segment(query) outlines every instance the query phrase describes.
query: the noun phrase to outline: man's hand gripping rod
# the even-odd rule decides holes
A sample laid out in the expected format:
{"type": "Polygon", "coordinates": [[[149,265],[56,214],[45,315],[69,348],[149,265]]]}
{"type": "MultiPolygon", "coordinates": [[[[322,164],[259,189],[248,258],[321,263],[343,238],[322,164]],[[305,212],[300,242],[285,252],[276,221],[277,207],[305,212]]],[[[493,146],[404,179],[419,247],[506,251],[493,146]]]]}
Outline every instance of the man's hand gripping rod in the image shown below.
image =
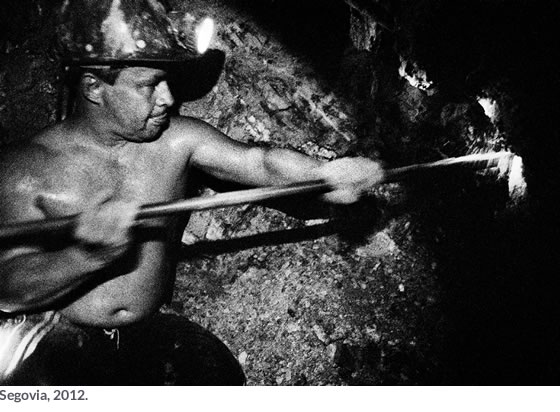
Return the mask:
{"type": "MultiPolygon", "coordinates": [[[[332,186],[323,180],[313,180],[293,184],[244,190],[223,193],[208,197],[198,197],[179,201],[142,205],[135,219],[140,220],[187,212],[220,208],[309,193],[321,194],[333,190],[332,186]]],[[[465,166],[476,169],[482,169],[499,168],[501,174],[509,174],[514,155],[508,152],[497,152],[499,153],[477,154],[445,159],[438,161],[413,165],[385,170],[383,178],[372,183],[372,187],[376,185],[400,181],[405,179],[428,171],[455,166],[465,166]]],[[[74,228],[77,215],[58,218],[11,223],[0,227],[0,244],[8,244],[17,240],[26,239],[39,236],[71,233],[74,228]]]]}

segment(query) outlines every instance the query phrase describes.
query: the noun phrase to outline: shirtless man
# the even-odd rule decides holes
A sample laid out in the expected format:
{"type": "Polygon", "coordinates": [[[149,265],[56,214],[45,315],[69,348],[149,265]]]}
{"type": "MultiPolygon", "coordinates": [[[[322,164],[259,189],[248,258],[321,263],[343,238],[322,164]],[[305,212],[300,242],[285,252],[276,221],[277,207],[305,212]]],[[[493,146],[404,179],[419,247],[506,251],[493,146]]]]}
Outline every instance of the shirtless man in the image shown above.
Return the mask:
{"type": "MultiPolygon", "coordinates": [[[[107,67],[82,67],[79,79],[77,105],[73,115],[27,142],[3,149],[0,161],[0,218],[2,222],[49,218],[81,213],[71,237],[53,242],[26,243],[5,248],[0,253],[0,309],[23,338],[8,345],[7,333],[0,333],[0,342],[10,349],[0,353],[0,379],[13,384],[218,384],[243,384],[244,376],[235,359],[219,340],[199,326],[180,318],[157,314],[172,289],[175,270],[174,256],[187,220],[186,216],[151,219],[140,227],[133,225],[138,205],[183,199],[190,183],[191,169],[197,168],[217,178],[252,186],[265,186],[322,178],[338,189],[324,196],[328,202],[349,203],[356,200],[374,175],[381,178],[382,171],[376,162],[362,158],[342,159],[324,163],[290,150],[256,148],[231,139],[204,122],[191,118],[169,116],[174,100],[167,82],[168,71],[161,68],[131,65],[117,70],[107,67]]],[[[143,8],[154,2],[148,0],[132,2],[143,8]]]]}

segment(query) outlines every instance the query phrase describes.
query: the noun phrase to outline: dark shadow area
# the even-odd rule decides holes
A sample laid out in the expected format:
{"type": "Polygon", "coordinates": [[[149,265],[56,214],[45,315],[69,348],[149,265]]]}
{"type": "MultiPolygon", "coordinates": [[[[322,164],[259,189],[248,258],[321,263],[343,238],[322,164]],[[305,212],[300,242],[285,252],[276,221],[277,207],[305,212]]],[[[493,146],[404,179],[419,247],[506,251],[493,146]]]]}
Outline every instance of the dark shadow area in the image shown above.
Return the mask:
{"type": "MultiPolygon", "coordinates": [[[[350,245],[360,243],[368,235],[374,232],[377,228],[381,227],[383,219],[374,198],[361,200],[357,205],[329,209],[331,220],[327,223],[257,234],[229,239],[210,241],[201,241],[191,245],[182,245],[178,260],[186,260],[195,256],[206,255],[216,255],[235,252],[252,248],[267,246],[272,246],[311,240],[330,235],[337,234],[350,245]]],[[[269,202],[261,205],[275,209],[302,219],[304,213],[306,218],[310,218],[311,214],[310,209],[300,207],[307,202],[299,200],[296,202],[284,199],[279,201],[269,202]]]]}
{"type": "MultiPolygon", "coordinates": [[[[508,146],[523,157],[529,193],[527,204],[507,206],[507,187],[468,175],[438,176],[430,181],[415,180],[406,183],[406,207],[421,228],[416,241],[426,245],[438,258],[437,277],[444,290],[443,314],[447,320],[440,336],[433,336],[433,342],[441,341],[437,365],[433,365],[433,375],[439,383],[460,384],[558,384],[560,363],[560,328],[557,323],[560,310],[556,291],[560,287],[557,231],[559,216],[556,198],[560,188],[560,169],[557,154],[560,149],[557,122],[560,112],[556,102],[559,92],[558,70],[554,65],[559,51],[556,25],[560,14],[558,5],[552,2],[436,1],[410,1],[395,2],[390,9],[397,19],[398,30],[394,35],[394,50],[406,58],[419,63],[438,87],[437,93],[425,109],[425,115],[410,123],[401,104],[410,103],[397,95],[404,92],[397,82],[379,90],[380,107],[372,107],[387,123],[378,135],[384,146],[381,151],[392,155],[388,160],[397,165],[438,157],[443,143],[456,145],[461,154],[468,147],[463,132],[455,133],[454,143],[449,135],[454,131],[442,127],[440,118],[444,113],[440,104],[475,102],[477,97],[488,92],[500,105],[500,115],[496,124],[506,137],[508,146]],[[404,142],[399,138],[407,134],[413,137],[404,142]]],[[[389,60],[378,59],[383,64],[390,60],[392,50],[385,45],[370,58],[388,55],[389,60]]],[[[361,141],[358,145],[370,154],[377,142],[361,141]]],[[[367,348],[352,351],[357,359],[367,348]]],[[[380,81],[384,68],[376,72],[380,81]]]]}
{"type": "Polygon", "coordinates": [[[179,260],[185,260],[196,256],[207,255],[217,255],[225,253],[231,253],[247,249],[265,246],[273,246],[310,240],[337,233],[338,229],[337,224],[322,224],[311,227],[300,228],[269,232],[229,239],[210,241],[201,241],[191,245],[182,244],[179,260]]]}
{"type": "MultiPolygon", "coordinates": [[[[8,45],[8,41],[13,46],[20,44],[29,38],[29,30],[40,30],[44,24],[44,16],[50,14],[51,7],[46,7],[49,2],[46,0],[4,0],[0,6],[0,27],[3,27],[0,31],[0,50],[8,45]]],[[[58,4],[60,0],[49,1],[53,6],[58,4]]]]}
{"type": "Polygon", "coordinates": [[[410,197],[419,200],[415,218],[422,224],[426,242],[439,258],[438,277],[446,292],[444,310],[447,320],[442,357],[442,381],[453,384],[558,384],[560,361],[559,351],[560,331],[557,321],[560,311],[556,290],[560,287],[557,230],[559,221],[556,200],[560,179],[557,156],[560,146],[556,121],[560,113],[556,102],[559,90],[557,69],[553,64],[559,51],[556,25],[560,14],[558,5],[551,2],[515,2],[468,1],[446,2],[401,2],[401,51],[409,46],[409,54],[425,67],[447,96],[454,99],[471,98],[485,90],[499,102],[501,111],[498,126],[505,132],[508,142],[523,158],[530,199],[526,204],[505,208],[507,190],[498,186],[467,178],[442,179],[426,185],[416,183],[407,185],[410,197]]]}
{"type": "Polygon", "coordinates": [[[560,41],[557,35],[557,23],[560,16],[560,5],[552,1],[534,2],[530,1],[506,2],[481,0],[445,2],[429,0],[418,1],[404,0],[393,11],[398,18],[400,29],[396,36],[396,46],[401,55],[416,62],[429,73],[430,77],[438,86],[439,91],[449,99],[464,101],[488,94],[499,103],[500,111],[497,125],[507,137],[507,143],[523,158],[532,201],[536,203],[536,212],[559,215],[551,205],[556,205],[553,198],[560,189],[560,167],[555,155],[560,149],[560,140],[556,120],[560,114],[560,110],[556,102],[560,91],[556,64],[560,51],[560,41]]]}
{"type": "Polygon", "coordinates": [[[340,64],[344,51],[348,45],[349,37],[350,12],[348,7],[343,1],[335,0],[309,0],[305,1],[291,0],[276,1],[272,0],[256,1],[246,0],[226,0],[226,4],[232,5],[252,17],[273,33],[278,33],[283,44],[298,54],[310,59],[317,73],[328,78],[336,78],[340,69],[340,64]]]}
{"type": "Polygon", "coordinates": [[[426,243],[437,253],[439,264],[437,274],[445,292],[443,306],[446,319],[442,344],[441,369],[442,383],[470,385],[475,384],[510,385],[557,384],[559,377],[559,357],[560,331],[557,320],[560,313],[557,295],[560,280],[557,275],[559,266],[554,236],[557,221],[536,217],[532,211],[522,208],[504,209],[506,193],[502,187],[489,185],[479,186],[475,180],[465,179],[443,179],[432,183],[430,188],[418,185],[411,189],[411,195],[423,200],[415,212],[417,221],[422,223],[426,243]]]}

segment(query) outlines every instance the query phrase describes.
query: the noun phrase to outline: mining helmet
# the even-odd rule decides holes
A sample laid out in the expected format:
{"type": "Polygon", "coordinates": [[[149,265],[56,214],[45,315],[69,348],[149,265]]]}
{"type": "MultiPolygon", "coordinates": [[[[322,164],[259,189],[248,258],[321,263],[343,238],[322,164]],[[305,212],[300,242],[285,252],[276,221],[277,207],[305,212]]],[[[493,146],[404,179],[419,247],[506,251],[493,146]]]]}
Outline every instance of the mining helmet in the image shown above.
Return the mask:
{"type": "Polygon", "coordinates": [[[59,16],[58,35],[63,61],[68,65],[91,66],[96,65],[119,66],[135,65],[154,66],[189,62],[202,56],[209,47],[214,29],[212,18],[196,16],[190,12],[168,12],[159,0],[64,0],[59,16]]]}

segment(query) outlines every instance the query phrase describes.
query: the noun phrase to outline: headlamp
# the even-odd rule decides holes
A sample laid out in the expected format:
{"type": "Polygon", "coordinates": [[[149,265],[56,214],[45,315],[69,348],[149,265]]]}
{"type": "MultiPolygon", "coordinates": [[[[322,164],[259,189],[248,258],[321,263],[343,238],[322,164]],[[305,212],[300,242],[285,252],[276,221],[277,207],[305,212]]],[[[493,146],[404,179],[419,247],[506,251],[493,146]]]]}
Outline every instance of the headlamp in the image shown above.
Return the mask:
{"type": "Polygon", "coordinates": [[[213,37],[215,24],[211,18],[208,17],[203,19],[201,23],[197,27],[195,31],[196,35],[197,50],[200,55],[206,52],[210,46],[213,37]]]}

